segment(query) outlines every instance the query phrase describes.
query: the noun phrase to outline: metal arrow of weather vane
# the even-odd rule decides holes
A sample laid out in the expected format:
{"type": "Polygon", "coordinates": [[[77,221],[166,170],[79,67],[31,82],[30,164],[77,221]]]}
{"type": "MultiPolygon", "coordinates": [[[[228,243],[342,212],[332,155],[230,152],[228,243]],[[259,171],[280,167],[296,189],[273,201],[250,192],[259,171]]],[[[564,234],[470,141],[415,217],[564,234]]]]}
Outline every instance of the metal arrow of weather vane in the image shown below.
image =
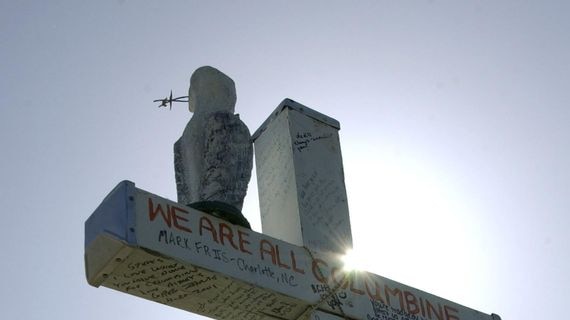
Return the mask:
{"type": "Polygon", "coordinates": [[[175,102],[188,102],[188,96],[182,96],[174,98],[173,99],[172,89],[170,92],[170,95],[162,99],[153,100],[153,102],[160,102],[159,108],[164,107],[166,107],[168,104],[170,111],[172,108],[172,103],[175,102]]]}

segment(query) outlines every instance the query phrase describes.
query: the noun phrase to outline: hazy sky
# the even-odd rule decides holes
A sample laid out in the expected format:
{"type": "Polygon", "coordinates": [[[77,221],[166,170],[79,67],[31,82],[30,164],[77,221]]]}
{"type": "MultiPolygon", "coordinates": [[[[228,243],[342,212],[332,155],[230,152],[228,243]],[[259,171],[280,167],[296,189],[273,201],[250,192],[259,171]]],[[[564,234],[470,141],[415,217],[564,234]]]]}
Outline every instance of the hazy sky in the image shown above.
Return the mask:
{"type": "MultiPolygon", "coordinates": [[[[1,1],[0,6],[0,203],[2,207],[0,312],[3,319],[178,319],[199,318],[185,312],[108,289],[90,287],[85,280],[83,258],[83,223],[118,181],[132,179],[138,187],[175,200],[172,147],[191,115],[184,104],[175,105],[171,112],[151,102],[168,94],[186,95],[190,73],[202,65],[213,65],[232,77],[237,85],[237,111],[253,133],[285,96],[291,98],[341,121],[341,140],[355,249],[366,254],[368,270],[486,313],[497,313],[504,319],[563,319],[570,288],[570,170],[570,2],[566,1],[60,1],[1,1]]],[[[260,232],[256,181],[252,182],[243,212],[260,232]]]]}

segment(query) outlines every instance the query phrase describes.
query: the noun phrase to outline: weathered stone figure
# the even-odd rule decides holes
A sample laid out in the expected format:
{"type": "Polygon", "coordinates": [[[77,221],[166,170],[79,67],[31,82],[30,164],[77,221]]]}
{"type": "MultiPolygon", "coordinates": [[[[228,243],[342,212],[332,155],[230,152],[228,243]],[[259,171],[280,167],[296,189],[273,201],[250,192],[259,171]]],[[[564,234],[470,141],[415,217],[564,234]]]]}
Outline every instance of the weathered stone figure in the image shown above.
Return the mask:
{"type": "Polygon", "coordinates": [[[189,110],[194,113],[180,138],[174,145],[174,159],[178,198],[178,202],[215,215],[239,225],[250,227],[248,222],[241,213],[243,202],[251,176],[253,153],[250,131],[234,112],[236,100],[235,84],[232,79],[213,67],[205,66],[196,70],[191,77],[189,92],[189,110]]]}

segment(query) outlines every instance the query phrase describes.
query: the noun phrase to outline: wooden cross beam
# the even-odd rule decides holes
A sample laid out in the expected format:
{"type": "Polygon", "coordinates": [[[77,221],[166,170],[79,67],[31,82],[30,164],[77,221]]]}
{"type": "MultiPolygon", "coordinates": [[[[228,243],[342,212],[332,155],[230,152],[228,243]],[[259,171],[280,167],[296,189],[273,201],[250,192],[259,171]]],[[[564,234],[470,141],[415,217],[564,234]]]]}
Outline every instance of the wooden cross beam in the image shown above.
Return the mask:
{"type": "Polygon", "coordinates": [[[217,319],[287,320],[302,319],[325,320],[354,319],[379,320],[383,319],[414,320],[500,320],[499,316],[486,314],[380,276],[362,271],[348,271],[343,269],[341,249],[352,245],[339,149],[330,146],[338,143],[333,120],[286,99],[256,134],[256,152],[264,234],[240,227],[138,188],[132,182],[124,181],[115,187],[86,222],[85,239],[86,280],[93,286],[104,286],[160,303],[217,319]],[[290,170],[275,167],[277,159],[290,170]],[[328,163],[323,163],[321,156],[327,157],[328,163]],[[277,189],[280,180],[283,186],[277,189]]]}

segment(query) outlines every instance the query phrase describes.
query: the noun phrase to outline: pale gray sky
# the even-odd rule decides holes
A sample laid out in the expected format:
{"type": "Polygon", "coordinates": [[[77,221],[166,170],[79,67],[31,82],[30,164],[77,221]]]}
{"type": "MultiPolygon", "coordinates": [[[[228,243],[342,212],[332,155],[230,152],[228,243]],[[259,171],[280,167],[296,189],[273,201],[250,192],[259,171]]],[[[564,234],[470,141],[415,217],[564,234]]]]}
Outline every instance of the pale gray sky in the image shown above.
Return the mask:
{"type": "MultiPolygon", "coordinates": [[[[193,319],[188,313],[104,288],[95,289],[85,282],[83,260],[83,223],[114,185],[125,178],[134,181],[138,187],[175,200],[172,147],[191,115],[182,104],[168,111],[151,102],[170,93],[185,95],[191,71],[203,65],[215,66],[236,80],[238,97],[237,111],[253,132],[284,97],[289,97],[339,120],[355,248],[368,254],[370,271],[487,313],[499,313],[503,319],[557,319],[563,316],[570,287],[570,174],[567,167],[570,162],[570,1],[81,1],[5,1],[0,1],[0,172],[2,216],[1,312],[4,319],[193,319]]],[[[252,182],[244,210],[256,230],[260,230],[256,185],[252,182]]]]}

